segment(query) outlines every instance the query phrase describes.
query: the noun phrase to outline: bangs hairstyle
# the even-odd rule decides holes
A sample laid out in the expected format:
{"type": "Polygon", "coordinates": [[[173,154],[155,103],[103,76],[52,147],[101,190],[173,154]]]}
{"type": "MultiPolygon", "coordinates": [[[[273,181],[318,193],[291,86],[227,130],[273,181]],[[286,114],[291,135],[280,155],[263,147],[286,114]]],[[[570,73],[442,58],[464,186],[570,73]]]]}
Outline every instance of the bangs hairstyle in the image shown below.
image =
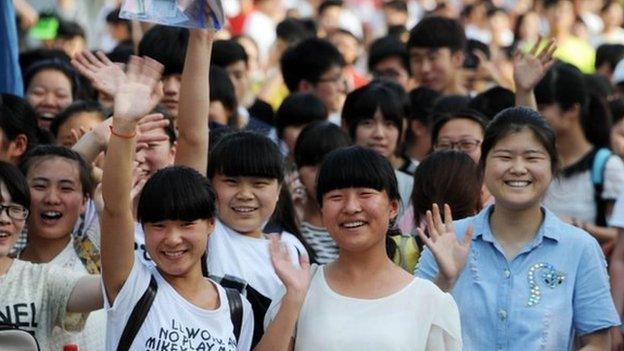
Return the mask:
{"type": "Polygon", "coordinates": [[[322,208],[323,202],[323,195],[333,190],[349,188],[370,188],[379,191],[385,190],[390,200],[394,200],[401,201],[396,176],[392,167],[388,160],[373,150],[357,146],[352,146],[345,148],[337,149],[328,154],[322,164],[318,173],[317,184],[317,200],[322,208]]]}
{"type": "Polygon", "coordinates": [[[36,146],[25,155],[20,164],[19,168],[23,175],[27,176],[29,170],[34,166],[44,161],[56,158],[60,158],[72,161],[78,169],[79,173],[79,179],[82,190],[83,196],[92,198],[94,186],[91,176],[91,165],[85,161],[79,153],[65,147],[48,144],[36,146]]]}
{"type": "Polygon", "coordinates": [[[218,142],[210,153],[207,172],[208,178],[211,179],[217,174],[222,174],[229,177],[237,177],[242,176],[275,179],[280,183],[284,180],[284,162],[281,154],[276,144],[265,136],[253,132],[243,131],[234,133],[224,136],[222,140],[218,142]]]}
{"type": "Polygon", "coordinates": [[[192,221],[200,219],[210,219],[215,217],[215,194],[208,180],[198,172],[191,168],[182,166],[171,166],[158,171],[146,182],[139,199],[137,210],[137,218],[141,224],[158,222],[167,220],[192,221]]]}
{"type": "MultiPolygon", "coordinates": [[[[24,206],[26,209],[30,209],[30,190],[27,182],[24,176],[16,166],[4,161],[0,161],[0,182],[4,183],[11,197],[11,202],[24,206]]],[[[6,201],[6,198],[1,200],[6,201]]]]}
{"type": "Polygon", "coordinates": [[[389,121],[396,126],[400,134],[402,133],[403,121],[407,114],[409,101],[405,93],[401,96],[396,88],[390,85],[394,83],[379,81],[374,81],[366,85],[353,91],[347,95],[342,112],[342,119],[346,123],[349,134],[354,140],[357,127],[362,121],[373,118],[379,108],[384,120],[389,121]]]}
{"type": "Polygon", "coordinates": [[[559,159],[555,144],[555,133],[548,123],[538,112],[528,108],[522,107],[512,107],[504,110],[495,116],[486,129],[484,139],[481,146],[482,150],[480,161],[480,167],[482,171],[485,167],[488,154],[500,140],[511,134],[519,132],[523,130],[529,130],[538,141],[546,150],[550,158],[552,175],[556,175],[559,165],[559,159]]]}

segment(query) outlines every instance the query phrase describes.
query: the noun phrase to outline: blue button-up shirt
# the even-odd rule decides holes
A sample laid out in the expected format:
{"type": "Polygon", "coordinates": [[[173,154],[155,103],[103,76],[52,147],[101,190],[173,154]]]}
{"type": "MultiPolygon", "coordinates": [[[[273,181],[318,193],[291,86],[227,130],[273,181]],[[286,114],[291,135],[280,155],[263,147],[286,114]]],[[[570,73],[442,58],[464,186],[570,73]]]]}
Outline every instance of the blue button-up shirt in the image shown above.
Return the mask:
{"type": "MultiPolygon", "coordinates": [[[[460,312],[464,350],[470,351],[511,350],[525,351],[544,350],[570,350],[575,334],[585,334],[618,325],[620,321],[612,301],[604,256],[596,240],[585,232],[561,221],[552,213],[544,208],[545,217],[534,239],[529,243],[510,261],[505,258],[503,249],[492,234],[489,221],[493,206],[489,206],[476,216],[454,222],[457,236],[462,239],[470,223],[474,228],[474,235],[467,264],[451,292],[457,303],[460,312]]],[[[439,270],[432,254],[427,248],[423,253],[416,271],[417,276],[433,280],[439,270]]]]}

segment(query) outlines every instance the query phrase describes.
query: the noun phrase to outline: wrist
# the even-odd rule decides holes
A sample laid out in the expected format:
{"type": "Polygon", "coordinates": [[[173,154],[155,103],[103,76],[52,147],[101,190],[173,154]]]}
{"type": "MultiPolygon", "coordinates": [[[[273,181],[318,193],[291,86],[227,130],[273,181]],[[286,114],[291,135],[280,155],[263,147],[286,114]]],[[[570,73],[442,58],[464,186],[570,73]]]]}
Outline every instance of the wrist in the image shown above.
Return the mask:
{"type": "Polygon", "coordinates": [[[137,122],[136,120],[119,117],[115,116],[111,125],[112,128],[116,133],[129,135],[135,133],[137,126],[137,122]]]}
{"type": "Polygon", "coordinates": [[[284,301],[287,301],[296,304],[302,304],[307,294],[307,290],[300,290],[290,289],[288,287],[286,293],[284,297],[284,301]]]}

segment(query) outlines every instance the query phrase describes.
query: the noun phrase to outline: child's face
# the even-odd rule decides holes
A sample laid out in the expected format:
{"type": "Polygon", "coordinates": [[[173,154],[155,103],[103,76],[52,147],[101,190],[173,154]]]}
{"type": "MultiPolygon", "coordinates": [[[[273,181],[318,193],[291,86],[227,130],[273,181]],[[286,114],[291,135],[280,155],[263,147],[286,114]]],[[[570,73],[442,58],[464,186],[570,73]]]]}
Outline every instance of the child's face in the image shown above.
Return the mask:
{"type": "Polygon", "coordinates": [[[72,103],[72,86],[70,80],[64,74],[59,71],[51,69],[44,69],[36,74],[32,79],[26,91],[26,99],[39,115],[43,117],[39,122],[40,127],[48,130],[53,118],[65,108],[72,103]]]}
{"type": "Polygon", "coordinates": [[[179,96],[181,84],[181,74],[172,74],[167,76],[162,77],[163,87],[163,91],[164,95],[161,102],[169,111],[174,117],[177,117],[178,111],[179,96]]]}
{"type": "Polygon", "coordinates": [[[538,140],[533,133],[526,128],[518,132],[510,134],[497,142],[487,155],[484,174],[484,181],[487,188],[494,197],[497,205],[510,210],[523,210],[539,205],[552,180],[552,172],[551,159],[546,149],[538,140]]]}
{"type": "Polygon", "coordinates": [[[160,222],[146,223],[143,225],[145,233],[146,244],[147,250],[150,256],[160,269],[164,273],[171,276],[182,276],[197,268],[201,269],[201,262],[202,256],[206,249],[208,236],[214,230],[214,220],[199,219],[197,220],[188,222],[176,220],[168,220],[160,222]]]}
{"type": "Polygon", "coordinates": [[[414,47],[410,49],[410,58],[411,70],[416,80],[421,85],[440,92],[443,92],[450,89],[460,69],[463,62],[463,54],[460,50],[454,53],[448,48],[428,48],[414,47]]]}
{"type": "Polygon", "coordinates": [[[28,219],[29,235],[36,235],[49,240],[60,239],[71,234],[80,215],[84,210],[86,199],[83,192],[78,165],[75,161],[59,157],[50,157],[33,164],[27,172],[26,178],[30,188],[31,198],[31,214],[28,219]]]}
{"type": "MultiPolygon", "coordinates": [[[[6,209],[0,212],[0,258],[7,257],[18,238],[22,230],[26,220],[17,220],[9,216],[6,209]]],[[[22,206],[12,202],[12,199],[4,182],[0,182],[0,191],[1,201],[3,205],[10,205],[22,207],[22,206]]]]}
{"type": "Polygon", "coordinates": [[[375,246],[385,247],[385,239],[389,226],[390,220],[396,217],[398,212],[398,201],[391,201],[386,192],[368,188],[344,188],[331,191],[323,195],[321,212],[324,225],[340,249],[352,252],[364,252],[375,246]]]}
{"type": "Polygon", "coordinates": [[[262,236],[262,228],[274,212],[280,193],[280,185],[276,179],[268,178],[240,176],[236,177],[231,177],[221,174],[216,174],[211,181],[217,195],[217,206],[219,219],[225,223],[229,227],[242,234],[258,237],[262,236]]]}
{"type": "Polygon", "coordinates": [[[372,149],[388,159],[393,156],[397,147],[400,133],[396,125],[392,122],[383,118],[380,110],[378,109],[372,118],[361,120],[358,124],[355,131],[355,144],[372,149]]]}
{"type": "Polygon", "coordinates": [[[624,158],[624,119],[622,119],[613,125],[610,131],[610,138],[611,148],[614,152],[624,158]]]}

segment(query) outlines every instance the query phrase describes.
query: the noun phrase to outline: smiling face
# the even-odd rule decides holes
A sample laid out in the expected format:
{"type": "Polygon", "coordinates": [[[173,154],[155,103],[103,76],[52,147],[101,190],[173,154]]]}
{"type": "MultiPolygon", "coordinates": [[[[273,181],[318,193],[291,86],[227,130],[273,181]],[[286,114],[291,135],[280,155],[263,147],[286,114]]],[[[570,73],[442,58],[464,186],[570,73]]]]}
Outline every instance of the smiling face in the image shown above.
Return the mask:
{"type": "Polygon", "coordinates": [[[146,247],[150,256],[162,272],[166,275],[178,277],[183,276],[194,270],[201,269],[201,260],[207,245],[208,235],[214,230],[214,220],[199,219],[194,221],[165,220],[160,222],[146,223],[143,226],[145,233],[146,247]]]}
{"type": "Polygon", "coordinates": [[[262,236],[262,227],[267,222],[274,211],[279,197],[281,187],[276,179],[257,177],[249,177],[243,176],[231,177],[218,173],[212,179],[212,184],[217,195],[217,207],[219,219],[229,227],[242,234],[258,237],[262,236]]]}
{"type": "Polygon", "coordinates": [[[410,49],[410,60],[411,70],[419,84],[439,92],[451,90],[454,83],[455,77],[459,73],[463,59],[463,54],[461,51],[453,52],[448,48],[423,48],[415,47],[410,49]]]}
{"type": "MultiPolygon", "coordinates": [[[[162,141],[156,141],[137,145],[135,156],[135,161],[141,172],[141,176],[148,178],[160,169],[173,165],[175,156],[176,148],[169,140],[164,140],[162,141]]],[[[166,132],[161,128],[149,132],[150,135],[166,135],[166,132]]]]}
{"type": "Polygon", "coordinates": [[[530,209],[536,206],[538,207],[552,180],[553,176],[551,162],[548,152],[531,131],[526,128],[500,139],[489,152],[486,159],[484,178],[486,186],[495,199],[496,205],[514,211],[530,209]]]}
{"type": "Polygon", "coordinates": [[[457,118],[449,121],[441,128],[438,134],[436,142],[436,148],[442,149],[455,148],[456,148],[470,156],[478,164],[481,156],[481,150],[480,145],[483,140],[484,132],[480,124],[472,120],[464,118],[457,118]]]}
{"type": "Polygon", "coordinates": [[[321,212],[324,225],[340,249],[352,252],[362,252],[378,246],[385,247],[385,239],[391,219],[397,217],[399,202],[390,200],[386,192],[368,188],[343,188],[330,191],[323,195],[321,212]]]}
{"type": "Polygon", "coordinates": [[[75,144],[75,140],[72,134],[72,129],[79,132],[81,127],[87,130],[91,130],[101,122],[102,118],[98,112],[81,112],[71,117],[59,127],[57,136],[56,137],[56,144],[64,147],[71,148],[75,144]]]}
{"type": "Polygon", "coordinates": [[[26,98],[29,103],[41,118],[39,122],[40,128],[49,129],[52,119],[65,108],[71,104],[73,100],[72,93],[72,87],[70,79],[59,71],[52,69],[43,69],[32,78],[26,91],[26,98]]]}
{"type": "MultiPolygon", "coordinates": [[[[7,209],[0,212],[0,259],[8,256],[11,250],[18,238],[22,230],[26,220],[17,220],[9,217],[7,209]]],[[[12,202],[12,199],[4,182],[0,182],[0,200],[3,205],[10,205],[22,207],[22,206],[12,202]]]]}
{"type": "Polygon", "coordinates": [[[361,120],[358,124],[355,131],[355,143],[361,146],[373,149],[383,156],[389,158],[393,156],[397,146],[400,134],[399,129],[392,121],[384,119],[380,109],[377,109],[372,118],[361,120]]]}
{"type": "Polygon", "coordinates": [[[61,238],[70,235],[80,215],[83,211],[86,200],[80,180],[79,165],[74,161],[59,157],[52,156],[35,163],[29,168],[26,177],[31,192],[31,214],[28,221],[29,235],[35,235],[52,240],[61,238]]]}

